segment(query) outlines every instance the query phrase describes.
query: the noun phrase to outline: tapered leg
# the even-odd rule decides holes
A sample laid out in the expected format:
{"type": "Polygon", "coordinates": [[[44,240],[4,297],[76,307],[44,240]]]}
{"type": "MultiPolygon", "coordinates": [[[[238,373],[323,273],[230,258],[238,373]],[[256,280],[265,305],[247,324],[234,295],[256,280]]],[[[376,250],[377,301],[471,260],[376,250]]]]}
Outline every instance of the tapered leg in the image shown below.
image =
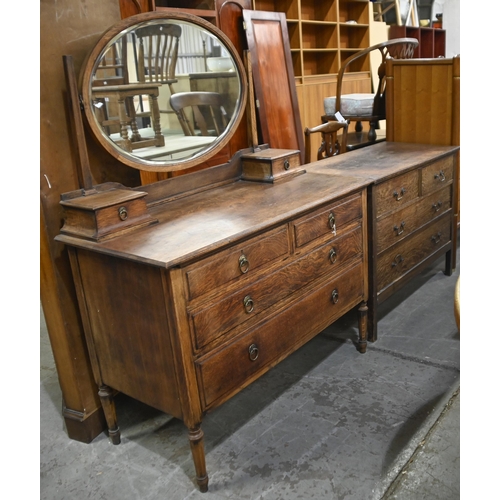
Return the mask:
{"type": "Polygon", "coordinates": [[[116,412],[115,405],[113,397],[113,390],[109,387],[105,385],[101,385],[99,389],[98,394],[100,398],[106,421],[108,427],[109,437],[112,443],[116,445],[120,443],[121,440],[120,435],[120,431],[117,422],[116,412]]]}
{"type": "Polygon", "coordinates": [[[357,350],[361,353],[365,353],[367,346],[367,340],[368,308],[366,302],[363,302],[358,309],[358,316],[359,338],[357,350]]]}
{"type": "Polygon", "coordinates": [[[196,478],[200,491],[204,492],[208,491],[208,477],[206,469],[204,446],[204,434],[199,425],[189,430],[189,438],[196,474],[196,478]]]}

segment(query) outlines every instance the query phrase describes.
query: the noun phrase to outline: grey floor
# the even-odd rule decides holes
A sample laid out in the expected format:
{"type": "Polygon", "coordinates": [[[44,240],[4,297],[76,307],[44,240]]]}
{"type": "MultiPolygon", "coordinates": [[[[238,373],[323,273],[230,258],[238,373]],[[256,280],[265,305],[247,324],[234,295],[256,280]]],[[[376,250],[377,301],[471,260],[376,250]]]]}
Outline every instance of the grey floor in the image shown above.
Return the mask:
{"type": "Polygon", "coordinates": [[[40,499],[65,499],[144,500],[150,499],[259,500],[299,499],[364,500],[460,499],[460,338],[453,311],[454,290],[461,266],[450,278],[443,274],[443,258],[380,306],[379,341],[368,345],[367,354],[359,355],[352,342],[357,336],[357,315],[349,313],[226,404],[207,415],[203,423],[210,491],[203,494],[197,490],[186,430],[181,422],[122,395],[116,401],[123,443],[115,447],[103,433],[88,445],[68,439],[61,414],[61,394],[44,321],[41,316],[40,431],[40,499]]]}

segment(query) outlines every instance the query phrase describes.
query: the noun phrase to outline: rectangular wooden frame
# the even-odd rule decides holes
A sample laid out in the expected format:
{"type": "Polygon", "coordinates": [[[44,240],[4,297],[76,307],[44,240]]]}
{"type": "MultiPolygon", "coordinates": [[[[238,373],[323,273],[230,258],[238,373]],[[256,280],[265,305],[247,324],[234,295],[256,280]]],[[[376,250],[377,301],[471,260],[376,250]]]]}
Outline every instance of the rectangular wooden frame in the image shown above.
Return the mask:
{"type": "Polygon", "coordinates": [[[293,70],[292,60],[285,14],[280,12],[253,11],[243,9],[243,15],[248,45],[251,56],[257,110],[262,140],[272,148],[299,150],[301,163],[304,164],[304,140],[293,70]]]}

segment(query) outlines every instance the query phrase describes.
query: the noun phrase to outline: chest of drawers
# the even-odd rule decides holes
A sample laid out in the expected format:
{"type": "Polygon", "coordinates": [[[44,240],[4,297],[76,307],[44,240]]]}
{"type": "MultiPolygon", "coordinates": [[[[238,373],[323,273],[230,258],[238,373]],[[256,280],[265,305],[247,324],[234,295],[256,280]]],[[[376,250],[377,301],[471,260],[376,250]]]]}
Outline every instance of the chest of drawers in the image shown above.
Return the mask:
{"type": "MultiPolygon", "coordinates": [[[[119,443],[120,435],[113,400],[114,391],[119,391],[184,421],[187,428],[200,490],[206,490],[208,483],[201,426],[203,415],[243,389],[352,308],[358,307],[360,336],[358,348],[363,353],[367,342],[368,254],[366,181],[344,175],[333,186],[325,184],[323,175],[306,173],[275,185],[237,180],[218,187],[191,193],[178,193],[163,201],[157,192],[162,186],[156,184],[146,196],[150,215],[159,222],[97,242],[63,233],[57,238],[68,246],[90,356],[112,442],[119,443]]],[[[167,187],[181,181],[163,181],[167,187]]]]}
{"type": "Polygon", "coordinates": [[[326,175],[357,175],[373,181],[368,190],[369,244],[369,286],[370,290],[368,338],[371,342],[377,340],[377,306],[437,259],[445,255],[445,274],[452,275],[454,207],[454,180],[458,148],[453,146],[439,146],[384,142],[359,151],[357,155],[342,155],[333,161],[319,162],[313,167],[326,175]]]}

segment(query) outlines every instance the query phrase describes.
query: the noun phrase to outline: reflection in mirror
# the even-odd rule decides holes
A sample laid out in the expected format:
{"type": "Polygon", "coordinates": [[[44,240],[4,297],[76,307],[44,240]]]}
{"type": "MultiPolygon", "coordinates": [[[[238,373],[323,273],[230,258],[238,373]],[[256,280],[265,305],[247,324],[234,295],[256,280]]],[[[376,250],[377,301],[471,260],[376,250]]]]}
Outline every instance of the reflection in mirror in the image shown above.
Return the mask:
{"type": "Polygon", "coordinates": [[[118,149],[120,156],[151,166],[165,166],[196,158],[215,147],[231,128],[240,112],[242,93],[242,82],[238,68],[231,53],[221,40],[202,26],[179,19],[161,18],[146,21],[136,24],[114,36],[106,45],[95,62],[89,79],[90,109],[99,130],[109,144],[118,149]]]}

